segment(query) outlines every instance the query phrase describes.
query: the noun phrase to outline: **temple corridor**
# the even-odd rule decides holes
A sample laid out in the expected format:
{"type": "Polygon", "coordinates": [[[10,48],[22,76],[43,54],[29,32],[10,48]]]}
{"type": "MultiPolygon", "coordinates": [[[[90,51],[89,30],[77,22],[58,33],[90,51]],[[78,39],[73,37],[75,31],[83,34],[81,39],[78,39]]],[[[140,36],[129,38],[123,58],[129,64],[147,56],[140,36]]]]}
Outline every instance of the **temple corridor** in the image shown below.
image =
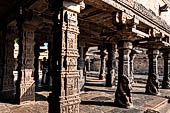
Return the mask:
{"type": "MultiPolygon", "coordinates": [[[[154,96],[152,95],[148,95],[144,94],[146,84],[140,83],[134,83],[132,93],[133,97],[134,107],[133,109],[128,109],[115,107],[114,103],[114,98],[115,90],[116,90],[115,86],[111,87],[105,87],[105,80],[100,80],[96,77],[94,76],[92,77],[87,77],[85,88],[84,87],[85,92],[81,93],[81,100],[82,100],[80,104],[80,113],[143,113],[145,110],[154,108],[156,110],[161,112],[159,113],[168,113],[170,112],[169,107],[170,104],[167,103],[168,99],[164,97],[168,95],[170,96],[170,90],[160,89],[161,95],[154,96]]],[[[44,89],[39,89],[36,93],[35,97],[35,102],[28,102],[23,103],[20,105],[15,105],[1,102],[0,105],[0,113],[47,113],[48,111],[48,106],[47,97],[50,92],[51,91],[44,91],[44,89]]]]}

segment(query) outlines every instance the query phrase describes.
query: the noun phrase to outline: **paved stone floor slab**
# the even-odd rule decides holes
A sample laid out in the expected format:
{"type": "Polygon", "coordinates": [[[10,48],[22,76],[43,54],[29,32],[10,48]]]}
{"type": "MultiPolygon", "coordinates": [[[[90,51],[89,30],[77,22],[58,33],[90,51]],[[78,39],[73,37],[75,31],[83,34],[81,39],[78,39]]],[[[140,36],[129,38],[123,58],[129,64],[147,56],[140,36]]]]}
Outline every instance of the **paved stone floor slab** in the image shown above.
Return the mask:
{"type": "MultiPolygon", "coordinates": [[[[81,101],[82,99],[80,106],[80,113],[142,113],[153,103],[151,102],[159,103],[160,100],[165,100],[165,96],[170,96],[170,90],[160,89],[161,95],[157,96],[149,95],[144,94],[145,90],[145,84],[134,84],[133,87],[132,95],[133,97],[134,108],[130,109],[119,108],[114,106],[113,101],[114,103],[114,96],[116,88],[115,86],[111,87],[105,87],[105,80],[98,80],[98,78],[92,77],[87,77],[87,82],[85,88],[85,92],[81,94],[81,101]]],[[[47,96],[49,95],[50,91],[38,91],[40,92],[36,92],[36,101],[34,102],[27,102],[20,105],[14,105],[7,103],[0,103],[0,113],[48,113],[48,107],[47,96]]],[[[167,104],[166,106],[161,108],[165,109],[165,107],[168,111],[168,105],[167,104]]],[[[165,113],[164,109],[159,111],[163,111],[160,113],[165,113]]]]}

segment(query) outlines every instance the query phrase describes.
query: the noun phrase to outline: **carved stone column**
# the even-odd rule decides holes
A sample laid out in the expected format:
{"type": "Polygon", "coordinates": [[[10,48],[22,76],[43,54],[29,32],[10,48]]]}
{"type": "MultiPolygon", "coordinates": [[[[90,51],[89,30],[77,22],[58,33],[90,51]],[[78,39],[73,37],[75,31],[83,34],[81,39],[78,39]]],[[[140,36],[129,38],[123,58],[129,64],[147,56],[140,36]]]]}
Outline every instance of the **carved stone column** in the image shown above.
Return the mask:
{"type": "Polygon", "coordinates": [[[16,37],[11,34],[7,34],[5,46],[6,50],[5,48],[5,57],[4,55],[5,59],[4,69],[3,86],[3,91],[7,91],[12,90],[14,91],[14,79],[13,72],[14,64],[13,66],[14,62],[14,37],[16,37]]]}
{"type": "Polygon", "coordinates": [[[80,55],[79,62],[78,68],[79,67],[80,78],[79,79],[79,87],[80,91],[84,91],[85,78],[84,74],[85,68],[85,54],[86,52],[85,47],[84,40],[83,40],[79,41],[79,43],[80,53],[79,51],[80,55]]]}
{"type": "Polygon", "coordinates": [[[152,94],[154,95],[159,94],[158,85],[159,87],[158,76],[159,78],[158,71],[158,66],[157,62],[158,64],[158,60],[157,58],[159,54],[159,50],[151,49],[150,48],[147,52],[149,59],[149,73],[147,82],[146,89],[145,93],[148,94],[152,94]]]}
{"type": "Polygon", "coordinates": [[[4,75],[3,77],[4,73],[4,67],[5,61],[4,63],[5,59],[5,44],[6,32],[4,30],[2,26],[0,26],[0,91],[4,90],[3,89],[3,79],[4,75]]]}
{"type": "Polygon", "coordinates": [[[113,83],[113,73],[112,75],[113,67],[113,53],[112,44],[108,44],[107,48],[108,54],[107,68],[106,81],[106,87],[112,87],[113,83]]]}
{"type": "Polygon", "coordinates": [[[3,92],[0,92],[1,95],[0,100],[1,98],[4,99],[13,99],[14,87],[14,79],[13,72],[14,64],[13,66],[14,62],[14,43],[15,33],[12,32],[12,30],[9,30],[6,35],[6,36],[1,34],[0,45],[2,50],[1,51],[2,54],[0,54],[0,59],[2,62],[0,63],[4,63],[0,65],[1,69],[1,82],[0,80],[1,86],[1,91],[3,92]],[[4,37],[1,37],[2,36],[4,37]]]}
{"type": "Polygon", "coordinates": [[[91,61],[89,57],[86,59],[86,70],[89,72],[91,69],[91,61]]]}
{"type": "Polygon", "coordinates": [[[48,84],[46,85],[51,87],[52,85],[51,75],[50,72],[51,74],[51,70],[52,64],[51,66],[52,58],[52,54],[51,56],[52,52],[52,47],[51,46],[52,42],[50,40],[48,43],[48,61],[47,59],[48,66],[47,79],[46,83],[48,84]]]}
{"type": "Polygon", "coordinates": [[[79,73],[77,69],[77,60],[79,56],[77,46],[77,40],[79,32],[77,15],[80,11],[80,5],[73,3],[69,1],[57,1],[57,3],[55,3],[51,4],[55,6],[53,6],[54,11],[53,20],[54,25],[53,28],[53,40],[51,45],[52,49],[51,58],[52,58],[50,70],[51,70],[51,74],[53,82],[52,87],[52,93],[50,93],[49,98],[48,96],[49,108],[49,113],[79,113],[79,107],[80,101],[79,90],[78,85],[79,73]]]}
{"type": "Polygon", "coordinates": [[[104,50],[101,50],[101,65],[99,77],[99,80],[102,80],[105,76],[106,62],[105,58],[106,56],[106,52],[105,54],[104,50]]]}
{"type": "Polygon", "coordinates": [[[133,62],[136,55],[136,51],[134,50],[132,50],[130,54],[130,82],[133,83],[134,81],[134,77],[133,72],[134,74],[134,69],[133,62]]]}
{"type": "Polygon", "coordinates": [[[34,78],[34,30],[33,32],[34,28],[30,25],[25,24],[21,26],[23,27],[21,28],[19,28],[19,48],[18,61],[18,65],[17,69],[18,73],[18,77],[16,83],[16,91],[15,100],[18,104],[23,101],[34,100],[35,100],[35,96],[34,89],[35,91],[34,78]]]}
{"type": "MultiPolygon", "coordinates": [[[[35,60],[34,58],[34,69],[35,67],[34,75],[35,85],[38,86],[39,82],[39,63],[40,49],[40,42],[38,41],[41,41],[35,38],[35,42],[34,51],[35,60]]],[[[36,35],[35,34],[35,36],[36,36],[36,35]]]]}
{"type": "Polygon", "coordinates": [[[170,53],[169,52],[165,52],[163,53],[164,61],[164,75],[162,83],[162,88],[165,89],[169,89],[170,87],[170,53]]]}
{"type": "Polygon", "coordinates": [[[115,95],[115,105],[122,107],[124,107],[128,108],[133,106],[131,92],[132,89],[130,79],[131,74],[130,73],[130,54],[132,47],[132,43],[130,42],[122,41],[118,43],[119,62],[118,73],[118,84],[117,89],[115,95]]]}

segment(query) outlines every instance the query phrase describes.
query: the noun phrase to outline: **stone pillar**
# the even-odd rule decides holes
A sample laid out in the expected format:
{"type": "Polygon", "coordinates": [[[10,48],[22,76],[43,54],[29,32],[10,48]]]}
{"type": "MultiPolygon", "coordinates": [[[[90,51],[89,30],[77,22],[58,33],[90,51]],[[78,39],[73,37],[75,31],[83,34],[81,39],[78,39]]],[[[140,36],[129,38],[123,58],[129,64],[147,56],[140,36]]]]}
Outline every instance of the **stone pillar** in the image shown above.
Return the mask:
{"type": "Polygon", "coordinates": [[[1,37],[0,41],[1,39],[1,47],[2,45],[1,50],[2,48],[1,53],[3,54],[0,54],[1,57],[0,58],[3,64],[0,66],[1,68],[1,91],[3,92],[0,92],[1,95],[0,100],[1,98],[4,99],[9,100],[13,99],[14,89],[14,78],[13,74],[14,64],[13,66],[14,62],[14,42],[15,34],[11,32],[13,31],[8,31],[7,35],[2,37],[1,37]]]}
{"type": "Polygon", "coordinates": [[[1,27],[0,30],[0,91],[4,90],[3,89],[3,79],[4,71],[5,57],[5,39],[6,35],[5,31],[4,31],[2,26],[0,26],[1,27]]]}
{"type": "Polygon", "coordinates": [[[122,41],[118,43],[119,62],[118,71],[118,84],[117,89],[115,95],[115,105],[119,106],[120,107],[124,107],[129,108],[133,106],[131,94],[132,86],[131,88],[130,75],[131,77],[130,70],[130,54],[132,47],[132,43],[130,42],[124,41],[122,41]]]}
{"type": "Polygon", "coordinates": [[[50,72],[51,72],[51,68],[52,64],[51,66],[52,56],[51,57],[52,50],[51,45],[51,41],[49,41],[48,44],[48,58],[47,62],[48,64],[48,68],[47,77],[45,78],[47,78],[46,82],[47,84],[45,85],[52,87],[52,80],[50,72]]]}
{"type": "Polygon", "coordinates": [[[77,46],[77,40],[79,32],[78,23],[78,19],[77,15],[80,11],[80,5],[73,3],[69,1],[57,1],[60,3],[53,4],[55,3],[51,4],[54,5],[53,8],[54,12],[53,19],[54,26],[53,27],[53,40],[51,45],[52,49],[51,58],[52,58],[50,70],[52,71],[50,73],[52,77],[52,93],[50,93],[49,98],[48,96],[49,108],[49,113],[79,113],[79,107],[80,101],[79,90],[78,85],[79,73],[77,69],[77,60],[79,56],[77,46]]]}
{"type": "Polygon", "coordinates": [[[165,52],[163,53],[164,61],[164,75],[162,83],[162,88],[165,89],[169,89],[170,87],[170,53],[169,52],[165,52]]]}
{"type": "Polygon", "coordinates": [[[134,66],[133,65],[134,59],[136,55],[134,50],[132,50],[130,54],[130,82],[133,83],[134,83],[134,74],[133,76],[134,70],[134,66]]]}
{"type": "Polygon", "coordinates": [[[149,59],[149,73],[147,82],[146,89],[145,93],[147,94],[151,94],[154,95],[159,94],[158,85],[159,87],[158,76],[159,78],[158,71],[158,66],[157,62],[158,64],[158,60],[157,58],[159,54],[159,50],[153,49],[149,49],[147,52],[149,59]]]}
{"type": "Polygon", "coordinates": [[[16,83],[16,91],[15,100],[18,105],[22,101],[35,100],[35,93],[34,76],[34,30],[33,32],[34,28],[30,25],[24,24],[25,25],[21,25],[18,27],[19,33],[19,48],[18,61],[18,65],[17,69],[18,73],[18,77],[16,83]]]}
{"type": "Polygon", "coordinates": [[[108,54],[107,68],[106,81],[106,85],[104,86],[108,87],[112,87],[113,83],[113,73],[112,75],[113,67],[113,53],[112,44],[108,44],[107,48],[108,54]]]}
{"type": "Polygon", "coordinates": [[[80,91],[84,91],[85,78],[84,74],[85,62],[85,56],[84,51],[85,53],[84,48],[86,47],[82,46],[83,44],[78,48],[80,48],[80,52],[79,65],[78,64],[79,68],[80,77],[79,80],[79,87],[80,91]]]}
{"type": "Polygon", "coordinates": [[[103,79],[105,76],[106,63],[105,56],[106,58],[106,54],[103,49],[102,51],[101,49],[101,65],[99,77],[99,80],[103,80],[103,79]]]}
{"type": "Polygon", "coordinates": [[[15,38],[14,34],[12,34],[14,35],[10,34],[10,37],[9,34],[8,34],[6,38],[5,49],[6,47],[5,52],[5,57],[4,55],[5,59],[4,69],[3,86],[3,91],[10,91],[8,90],[14,91],[14,78],[13,74],[14,64],[13,66],[14,62],[14,36],[15,38]]]}
{"type": "Polygon", "coordinates": [[[112,71],[114,75],[113,76],[113,85],[116,85],[117,87],[118,81],[118,63],[116,58],[117,50],[115,49],[113,56],[113,71],[112,71]]]}
{"type": "Polygon", "coordinates": [[[38,86],[39,84],[39,63],[40,49],[40,43],[38,39],[35,39],[34,53],[35,58],[34,61],[34,69],[35,67],[34,75],[35,85],[38,86]]]}
{"type": "Polygon", "coordinates": [[[90,58],[87,58],[86,61],[86,66],[87,68],[85,69],[89,72],[91,69],[91,63],[90,58]]]}

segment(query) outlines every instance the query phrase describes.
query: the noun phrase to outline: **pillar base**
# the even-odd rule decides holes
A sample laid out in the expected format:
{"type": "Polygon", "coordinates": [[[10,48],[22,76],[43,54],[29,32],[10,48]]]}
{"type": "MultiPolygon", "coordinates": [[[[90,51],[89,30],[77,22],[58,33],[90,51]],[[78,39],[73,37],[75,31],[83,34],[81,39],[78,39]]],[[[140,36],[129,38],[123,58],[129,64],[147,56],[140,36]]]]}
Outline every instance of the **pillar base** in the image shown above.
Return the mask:
{"type": "Polygon", "coordinates": [[[153,73],[154,74],[149,74],[148,81],[147,82],[146,89],[145,93],[147,94],[154,95],[159,95],[159,89],[158,91],[159,85],[159,81],[158,83],[157,75],[153,73]]]}
{"type": "Polygon", "coordinates": [[[80,100],[79,96],[73,95],[75,96],[61,97],[57,99],[51,92],[48,98],[49,108],[49,113],[79,113],[79,108],[80,100]],[[67,98],[67,100],[64,99],[67,98]]]}
{"type": "Polygon", "coordinates": [[[0,91],[0,96],[1,94],[0,98],[0,102],[5,102],[14,103],[15,93],[14,95],[14,90],[9,90],[7,91],[0,91]]]}
{"type": "Polygon", "coordinates": [[[35,84],[33,83],[34,84],[30,83],[32,84],[29,83],[27,84],[20,84],[20,89],[19,90],[21,91],[16,91],[21,93],[19,94],[16,93],[15,96],[15,103],[18,104],[19,104],[25,101],[35,101],[35,84]]]}
{"type": "Polygon", "coordinates": [[[125,108],[129,109],[134,107],[133,104],[129,103],[125,104],[125,105],[118,101],[116,101],[115,100],[114,105],[121,108],[125,108]]]}
{"type": "Polygon", "coordinates": [[[120,107],[129,108],[133,107],[132,99],[131,94],[132,86],[131,86],[129,78],[125,75],[121,75],[123,76],[119,76],[121,77],[119,82],[118,85],[115,95],[115,103],[114,101],[115,105],[116,105],[120,107]]]}

